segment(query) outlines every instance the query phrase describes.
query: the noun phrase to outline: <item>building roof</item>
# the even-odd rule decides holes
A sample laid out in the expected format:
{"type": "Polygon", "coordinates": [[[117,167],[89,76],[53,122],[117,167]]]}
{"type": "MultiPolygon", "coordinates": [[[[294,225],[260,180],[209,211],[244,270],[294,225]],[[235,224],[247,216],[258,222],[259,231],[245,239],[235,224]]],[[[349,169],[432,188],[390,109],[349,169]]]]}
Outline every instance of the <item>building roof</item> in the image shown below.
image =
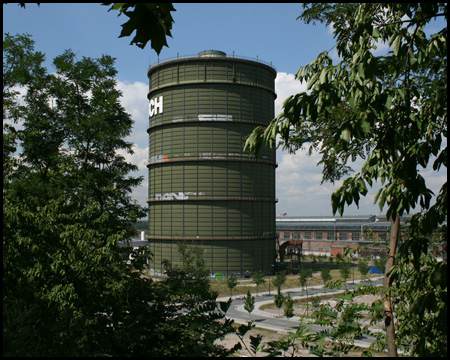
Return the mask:
{"type": "MultiPolygon", "coordinates": [[[[362,231],[365,229],[369,229],[381,231],[385,231],[389,229],[391,225],[390,221],[387,221],[385,216],[378,217],[374,215],[353,215],[340,217],[326,216],[315,217],[313,216],[282,216],[276,218],[276,227],[277,231],[299,231],[303,230],[344,231],[362,231]]],[[[410,219],[412,215],[406,215],[401,218],[402,223],[410,219]]]]}

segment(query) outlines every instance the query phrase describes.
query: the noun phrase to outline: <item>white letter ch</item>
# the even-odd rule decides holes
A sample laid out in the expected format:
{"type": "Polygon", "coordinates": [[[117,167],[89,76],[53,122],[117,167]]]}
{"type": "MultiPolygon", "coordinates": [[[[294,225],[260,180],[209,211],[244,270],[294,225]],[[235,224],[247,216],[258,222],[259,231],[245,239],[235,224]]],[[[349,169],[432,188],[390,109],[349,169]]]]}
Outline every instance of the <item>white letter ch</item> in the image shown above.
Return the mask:
{"type": "Polygon", "coordinates": [[[159,113],[160,114],[164,113],[163,112],[163,96],[160,96],[158,99],[154,98],[150,100],[149,107],[149,116],[151,117],[159,113]]]}

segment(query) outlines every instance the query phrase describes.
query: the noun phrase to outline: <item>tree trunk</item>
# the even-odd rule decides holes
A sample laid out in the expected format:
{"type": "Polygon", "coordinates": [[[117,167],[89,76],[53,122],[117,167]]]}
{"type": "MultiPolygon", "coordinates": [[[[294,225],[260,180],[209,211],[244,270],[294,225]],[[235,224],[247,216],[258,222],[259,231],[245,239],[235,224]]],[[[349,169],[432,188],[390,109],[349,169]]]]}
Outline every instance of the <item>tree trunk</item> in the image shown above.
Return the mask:
{"type": "Polygon", "coordinates": [[[386,296],[384,301],[385,323],[385,327],[387,339],[387,348],[389,357],[397,357],[397,347],[395,343],[395,333],[394,318],[391,301],[390,284],[390,277],[388,273],[394,264],[395,255],[396,251],[399,234],[400,222],[400,217],[397,213],[396,219],[391,221],[390,239],[388,260],[387,260],[385,269],[384,286],[386,290],[386,296]]]}

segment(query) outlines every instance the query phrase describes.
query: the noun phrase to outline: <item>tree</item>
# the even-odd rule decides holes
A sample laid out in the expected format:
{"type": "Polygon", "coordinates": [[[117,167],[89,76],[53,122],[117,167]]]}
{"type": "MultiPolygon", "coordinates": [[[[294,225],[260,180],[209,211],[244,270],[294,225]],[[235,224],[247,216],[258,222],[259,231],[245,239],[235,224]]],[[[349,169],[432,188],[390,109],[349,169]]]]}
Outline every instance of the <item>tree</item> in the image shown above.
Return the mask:
{"type": "Polygon", "coordinates": [[[312,277],[313,273],[312,269],[310,268],[306,269],[302,268],[300,271],[300,275],[299,280],[302,287],[302,288],[306,286],[308,278],[312,277]]]}
{"type": "Polygon", "coordinates": [[[221,339],[228,334],[235,332],[232,320],[225,318],[225,314],[232,302],[217,303],[217,293],[210,290],[209,272],[205,267],[203,256],[203,250],[199,247],[188,247],[186,243],[177,243],[182,265],[174,267],[167,259],[164,264],[168,278],[160,283],[160,306],[164,306],[166,319],[162,325],[155,324],[160,336],[156,339],[148,339],[148,341],[160,342],[158,352],[161,356],[224,356],[232,354],[236,349],[229,351],[215,343],[216,339],[221,339]]]}
{"type": "Polygon", "coordinates": [[[360,259],[358,263],[358,270],[361,274],[364,280],[366,278],[368,273],[370,269],[370,268],[366,260],[364,259],[360,259]]]}
{"type": "MultiPolygon", "coordinates": [[[[427,257],[429,249],[422,244],[444,220],[447,212],[447,182],[443,183],[432,205],[433,195],[420,171],[428,166],[437,172],[442,166],[447,167],[447,53],[446,26],[428,37],[424,29],[435,17],[447,17],[447,5],[443,3],[361,4],[305,4],[300,18],[306,22],[317,21],[333,24],[337,53],[342,60],[335,66],[327,51],[320,54],[312,63],[301,68],[296,75],[298,80],[307,82],[308,91],[290,97],[284,102],[283,110],[267,128],[257,127],[246,142],[246,148],[257,149],[264,141],[274,147],[277,135],[281,136],[283,146],[293,151],[309,145],[309,152],[319,151],[322,157],[318,164],[323,164],[323,181],[335,181],[352,173],[348,163],[358,158],[366,159],[360,170],[344,180],[342,186],[331,195],[333,213],[343,213],[345,205],[358,204],[361,195],[366,196],[368,187],[379,179],[382,186],[374,198],[381,210],[386,206],[386,214],[391,223],[389,253],[385,274],[385,319],[389,356],[397,355],[392,298],[394,284],[397,294],[406,292],[406,287],[393,279],[416,278],[420,272],[408,274],[394,263],[405,252],[397,253],[400,216],[419,205],[421,210],[411,221],[416,232],[414,238],[423,240],[416,258],[427,257]],[[379,43],[388,43],[391,49],[387,54],[378,55],[373,51],[379,43]]],[[[405,241],[402,246],[412,251],[414,241],[405,241]]],[[[429,350],[414,346],[412,352],[420,348],[418,354],[427,355],[429,350]]],[[[442,266],[432,265],[440,275],[442,266]]],[[[442,349],[447,347],[436,345],[427,349],[442,349]]],[[[400,330],[397,336],[409,336],[400,330]]],[[[440,335],[433,340],[440,341],[440,335]]]]}
{"type": "Polygon", "coordinates": [[[3,356],[10,356],[176,356],[211,356],[226,355],[234,352],[214,344],[215,340],[233,331],[232,321],[224,318],[230,303],[216,303],[216,295],[210,291],[198,252],[184,252],[186,269],[172,269],[167,280],[156,282],[142,275],[149,257],[148,249],[132,251],[126,244],[134,234],[133,224],[146,213],[129,195],[131,188],[142,180],[128,175],[134,168],[118,151],[131,153],[131,144],[122,139],[131,132],[132,120],[119,103],[120,93],[115,88],[114,58],[103,56],[99,59],[83,58],[79,61],[69,50],[54,60],[56,74],[49,74],[42,66],[43,54],[34,51],[34,42],[27,36],[11,36],[7,34],[4,42],[3,177],[3,356]],[[17,87],[24,86],[25,94],[19,103],[17,87]]]}
{"type": "Polygon", "coordinates": [[[185,242],[177,242],[177,248],[182,264],[181,266],[174,266],[167,260],[162,260],[167,277],[166,283],[170,289],[170,293],[175,302],[181,302],[184,304],[189,304],[190,307],[195,307],[198,303],[218,295],[211,293],[209,277],[209,272],[206,268],[203,256],[203,251],[200,247],[190,246],[185,242]]]}
{"type": "Polygon", "coordinates": [[[330,274],[330,269],[327,267],[325,267],[320,270],[321,274],[321,277],[324,283],[326,289],[326,283],[332,279],[331,275],[330,274]]]}
{"type": "Polygon", "coordinates": [[[258,289],[260,284],[261,285],[264,284],[266,280],[265,281],[264,274],[262,272],[258,272],[253,275],[253,282],[256,284],[257,288],[257,295],[259,291],[258,289]]]}
{"type": "Polygon", "coordinates": [[[285,297],[281,294],[280,289],[280,288],[278,285],[277,291],[277,295],[275,295],[274,300],[276,307],[280,310],[283,305],[285,297]]]}
{"type": "Polygon", "coordinates": [[[276,275],[275,279],[273,281],[273,285],[278,288],[282,288],[280,287],[285,283],[286,279],[286,272],[284,269],[283,271],[279,271],[276,275]]]}
{"type": "Polygon", "coordinates": [[[233,274],[227,278],[227,287],[229,288],[230,292],[230,299],[232,295],[232,290],[237,286],[238,282],[238,281],[237,277],[233,274]]]}
{"type": "Polygon", "coordinates": [[[382,258],[378,259],[374,259],[374,264],[377,269],[384,272],[385,268],[386,268],[386,264],[387,260],[386,258],[382,258]]]}
{"type": "Polygon", "coordinates": [[[350,276],[350,269],[348,265],[344,263],[343,263],[339,265],[339,269],[341,274],[341,276],[344,282],[346,283],[346,281],[350,276]]]}
{"type": "Polygon", "coordinates": [[[294,316],[293,302],[290,296],[290,294],[289,293],[285,299],[285,304],[284,313],[289,323],[289,319],[294,316]]]}
{"type": "Polygon", "coordinates": [[[245,299],[244,308],[249,314],[249,318],[252,311],[254,310],[255,306],[255,297],[251,295],[250,290],[248,290],[247,293],[247,295],[245,299]]]}
{"type": "Polygon", "coordinates": [[[115,88],[113,58],[105,56],[97,60],[86,58],[76,63],[70,50],[54,60],[57,75],[49,75],[42,66],[44,55],[34,51],[34,42],[27,35],[13,36],[6,34],[4,44],[4,125],[3,240],[3,255],[4,355],[99,355],[109,353],[106,349],[114,334],[106,327],[120,318],[125,328],[130,323],[123,318],[126,310],[133,314],[141,301],[148,301],[153,297],[152,282],[147,279],[140,281],[138,273],[148,256],[147,252],[140,254],[128,266],[122,259],[119,241],[125,241],[133,235],[132,224],[146,212],[128,196],[132,187],[140,183],[140,178],[127,177],[128,172],[137,168],[115,154],[117,150],[131,151],[131,144],[121,139],[131,132],[132,120],[119,103],[120,94],[115,88]],[[26,86],[26,92],[20,105],[17,98],[19,85],[26,86]],[[146,293],[138,300],[131,295],[139,291],[146,293]],[[17,130],[14,124],[20,121],[22,128],[17,130]]]}
{"type": "Polygon", "coordinates": [[[315,297],[311,297],[311,303],[313,311],[317,310],[319,308],[321,300],[319,296],[313,296],[315,297]]]}

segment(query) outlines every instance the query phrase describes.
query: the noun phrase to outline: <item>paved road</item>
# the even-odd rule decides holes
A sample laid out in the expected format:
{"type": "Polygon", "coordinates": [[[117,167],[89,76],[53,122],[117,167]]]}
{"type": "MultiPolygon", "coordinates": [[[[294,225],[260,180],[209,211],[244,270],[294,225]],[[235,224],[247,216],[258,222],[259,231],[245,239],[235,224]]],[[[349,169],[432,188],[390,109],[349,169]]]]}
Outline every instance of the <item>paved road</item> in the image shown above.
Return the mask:
{"type": "MultiPolygon", "coordinates": [[[[255,296],[255,309],[251,314],[251,320],[259,327],[281,332],[294,331],[298,328],[300,317],[292,317],[289,321],[285,318],[276,318],[277,314],[266,312],[259,309],[263,304],[273,303],[276,292],[272,291],[270,296],[268,292],[262,292],[257,296],[255,296]]],[[[233,301],[231,306],[226,315],[230,318],[234,319],[237,323],[246,323],[250,320],[248,312],[244,310],[244,301],[241,295],[238,296],[233,296],[233,301]]],[[[308,286],[308,296],[320,294],[333,294],[344,293],[346,289],[332,289],[325,292],[324,285],[308,286]]],[[[299,288],[282,290],[281,292],[286,295],[289,293],[292,299],[306,298],[306,292],[299,288]]],[[[364,346],[368,347],[375,338],[364,335],[361,341],[355,341],[355,345],[364,346]]],[[[311,331],[316,331],[323,330],[324,327],[313,324],[309,324],[311,331]]],[[[373,285],[381,285],[383,281],[382,277],[371,280],[373,285]]],[[[355,284],[347,282],[347,289],[353,289],[360,281],[356,279],[355,284]]],[[[230,297],[219,298],[218,301],[227,301],[230,297]]]]}

